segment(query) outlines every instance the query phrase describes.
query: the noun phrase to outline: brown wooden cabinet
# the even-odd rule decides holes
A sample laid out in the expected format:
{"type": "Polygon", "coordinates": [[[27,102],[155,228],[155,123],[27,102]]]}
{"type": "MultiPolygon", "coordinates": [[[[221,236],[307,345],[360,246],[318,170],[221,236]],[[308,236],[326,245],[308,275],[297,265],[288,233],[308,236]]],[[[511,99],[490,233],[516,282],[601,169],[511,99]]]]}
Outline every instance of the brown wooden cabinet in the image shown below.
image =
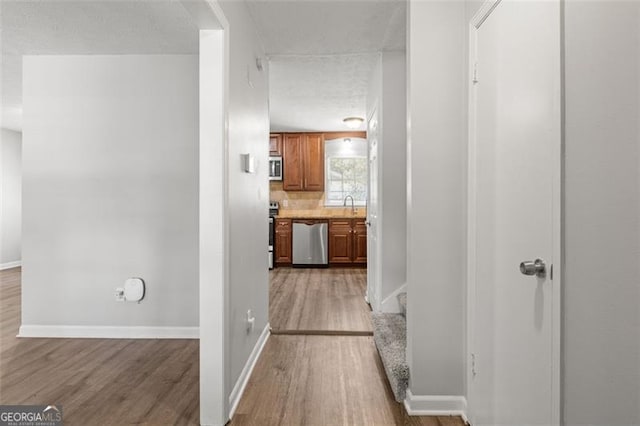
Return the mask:
{"type": "Polygon", "coordinates": [[[353,262],[359,264],[367,264],[367,227],[364,219],[354,219],[353,229],[354,231],[353,258],[353,262]]]}
{"type": "Polygon", "coordinates": [[[365,223],[363,219],[331,219],[329,227],[329,263],[345,265],[362,264],[367,264],[367,231],[365,223]]]}
{"type": "Polygon", "coordinates": [[[283,137],[282,149],[283,161],[283,189],[286,191],[302,191],[303,189],[304,177],[302,148],[303,134],[284,134],[283,137]]]}
{"type": "Polygon", "coordinates": [[[270,140],[269,144],[270,154],[273,155],[282,155],[282,145],[283,135],[281,134],[270,134],[270,140]]]}
{"type": "Polygon", "coordinates": [[[291,219],[275,219],[275,263],[280,266],[291,265],[292,261],[292,223],[291,219]]]}
{"type": "Polygon", "coordinates": [[[309,191],[324,191],[324,138],[322,134],[305,134],[303,145],[304,171],[304,190],[309,191]]]}
{"type": "Polygon", "coordinates": [[[353,241],[352,234],[353,232],[350,219],[334,219],[330,221],[329,232],[329,262],[334,264],[341,263],[352,263],[353,251],[353,241]]]}
{"type": "Polygon", "coordinates": [[[282,140],[283,172],[283,189],[286,191],[320,191],[324,191],[324,134],[300,133],[290,134],[284,133],[282,140]]]}

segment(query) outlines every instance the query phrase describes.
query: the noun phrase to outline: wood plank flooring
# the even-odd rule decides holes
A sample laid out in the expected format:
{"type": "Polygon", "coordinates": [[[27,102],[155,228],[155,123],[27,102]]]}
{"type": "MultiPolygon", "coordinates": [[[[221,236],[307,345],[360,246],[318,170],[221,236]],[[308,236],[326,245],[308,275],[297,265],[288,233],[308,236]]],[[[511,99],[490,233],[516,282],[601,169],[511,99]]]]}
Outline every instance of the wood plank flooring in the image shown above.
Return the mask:
{"type": "Polygon", "coordinates": [[[337,332],[359,332],[359,334],[371,334],[372,328],[370,309],[364,299],[366,288],[366,269],[356,268],[330,268],[326,269],[286,268],[281,267],[270,271],[270,303],[269,307],[270,323],[274,334],[284,331],[298,331],[302,334],[316,334],[320,331],[329,331],[331,335],[337,332]]]}
{"type": "MultiPolygon", "coordinates": [[[[199,421],[199,346],[197,340],[45,339],[19,339],[15,337],[20,323],[20,268],[0,271],[0,404],[55,404],[63,406],[65,425],[93,426],[138,424],[155,425],[197,425],[199,421]]],[[[394,401],[371,336],[298,336],[282,335],[270,337],[256,366],[231,424],[238,425],[394,425],[459,426],[464,424],[459,417],[408,417],[402,406],[394,401]]]]}
{"type": "Polygon", "coordinates": [[[297,336],[275,335],[270,337],[256,366],[235,414],[230,424],[235,426],[254,425],[394,425],[461,426],[465,424],[460,417],[441,416],[437,417],[409,417],[401,404],[395,402],[389,386],[384,376],[383,368],[371,337],[337,336],[297,336]]]}
{"type": "Polygon", "coordinates": [[[199,342],[194,340],[70,339],[16,339],[20,320],[20,268],[10,270],[0,271],[0,404],[51,404],[62,405],[65,425],[113,425],[136,424],[162,425],[167,424],[197,425],[199,421],[199,342]]]}

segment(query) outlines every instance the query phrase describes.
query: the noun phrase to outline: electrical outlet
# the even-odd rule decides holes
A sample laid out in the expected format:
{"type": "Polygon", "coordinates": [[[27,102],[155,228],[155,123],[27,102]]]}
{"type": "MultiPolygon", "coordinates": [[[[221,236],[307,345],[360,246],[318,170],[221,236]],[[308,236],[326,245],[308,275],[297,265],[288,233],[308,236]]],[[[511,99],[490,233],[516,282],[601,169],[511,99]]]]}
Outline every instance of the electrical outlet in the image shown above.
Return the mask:
{"type": "Polygon", "coordinates": [[[252,312],[250,308],[247,312],[246,320],[247,322],[247,332],[251,332],[253,330],[255,323],[255,318],[252,314],[252,312]]]}
{"type": "Polygon", "coordinates": [[[125,300],[124,293],[125,295],[124,288],[116,288],[115,291],[115,300],[118,302],[124,302],[125,300]]]}
{"type": "Polygon", "coordinates": [[[288,199],[283,199],[282,202],[283,207],[288,207],[288,199]]]}

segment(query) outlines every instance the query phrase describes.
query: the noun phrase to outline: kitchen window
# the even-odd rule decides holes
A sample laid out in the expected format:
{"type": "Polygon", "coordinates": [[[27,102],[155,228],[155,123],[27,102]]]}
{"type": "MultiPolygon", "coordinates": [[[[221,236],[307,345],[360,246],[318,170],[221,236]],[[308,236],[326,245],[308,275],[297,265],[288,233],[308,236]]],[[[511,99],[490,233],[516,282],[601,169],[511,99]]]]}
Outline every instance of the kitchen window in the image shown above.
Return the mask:
{"type": "Polygon", "coordinates": [[[356,138],[346,138],[342,139],[329,140],[325,142],[325,206],[343,206],[345,197],[351,195],[354,199],[354,204],[358,206],[365,206],[367,197],[368,175],[367,145],[366,139],[356,138]]]}

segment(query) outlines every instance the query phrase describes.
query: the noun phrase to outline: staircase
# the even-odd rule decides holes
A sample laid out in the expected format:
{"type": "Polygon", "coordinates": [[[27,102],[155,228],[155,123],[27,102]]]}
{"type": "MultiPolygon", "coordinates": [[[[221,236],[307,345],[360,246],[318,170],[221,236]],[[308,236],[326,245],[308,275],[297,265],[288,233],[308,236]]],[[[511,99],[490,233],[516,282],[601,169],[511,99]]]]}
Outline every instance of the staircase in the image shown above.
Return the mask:
{"type": "Polygon", "coordinates": [[[374,341],[379,353],[388,379],[395,397],[396,401],[400,402],[404,401],[409,378],[409,369],[406,359],[406,293],[402,293],[398,295],[398,299],[402,312],[398,314],[394,313],[373,313],[372,317],[374,332],[374,341]]]}

